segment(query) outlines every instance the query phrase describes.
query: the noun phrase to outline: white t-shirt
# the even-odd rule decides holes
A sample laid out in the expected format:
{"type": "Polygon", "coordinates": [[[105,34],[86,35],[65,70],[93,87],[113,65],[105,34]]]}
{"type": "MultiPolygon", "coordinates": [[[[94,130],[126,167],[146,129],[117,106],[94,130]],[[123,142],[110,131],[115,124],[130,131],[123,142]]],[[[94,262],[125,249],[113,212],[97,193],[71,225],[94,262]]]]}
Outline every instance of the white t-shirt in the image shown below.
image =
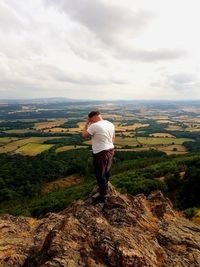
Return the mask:
{"type": "Polygon", "coordinates": [[[112,139],[114,135],[115,130],[114,125],[110,122],[106,120],[102,120],[91,124],[87,129],[87,131],[91,136],[92,134],[92,149],[94,154],[101,152],[101,151],[110,149],[114,147],[112,139]]]}

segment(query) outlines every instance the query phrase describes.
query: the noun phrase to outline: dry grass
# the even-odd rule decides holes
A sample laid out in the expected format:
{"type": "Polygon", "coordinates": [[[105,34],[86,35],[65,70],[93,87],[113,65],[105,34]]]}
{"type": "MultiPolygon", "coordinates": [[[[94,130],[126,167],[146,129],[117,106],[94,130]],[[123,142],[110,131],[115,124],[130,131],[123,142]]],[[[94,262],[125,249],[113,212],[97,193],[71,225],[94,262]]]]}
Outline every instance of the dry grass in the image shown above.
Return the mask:
{"type": "Polygon", "coordinates": [[[157,120],[157,123],[161,123],[162,125],[162,123],[167,124],[165,123],[174,124],[176,123],[170,120],[157,120]]]}
{"type": "Polygon", "coordinates": [[[127,125],[121,126],[117,125],[116,128],[116,130],[120,131],[118,130],[124,131],[131,130],[135,130],[142,127],[148,127],[149,125],[150,124],[135,123],[136,124],[125,126],[127,125]]]}
{"type": "Polygon", "coordinates": [[[174,125],[169,125],[166,129],[165,127],[166,130],[173,131],[183,131],[183,130],[180,126],[174,125]]]}
{"type": "Polygon", "coordinates": [[[196,223],[200,224],[200,207],[197,211],[197,212],[196,216],[192,218],[192,221],[196,223]]]}
{"type": "MultiPolygon", "coordinates": [[[[122,136],[131,137],[135,136],[135,133],[131,132],[123,132],[122,134],[124,135],[122,136]]],[[[117,133],[118,137],[120,134],[121,133],[117,133]]]]}

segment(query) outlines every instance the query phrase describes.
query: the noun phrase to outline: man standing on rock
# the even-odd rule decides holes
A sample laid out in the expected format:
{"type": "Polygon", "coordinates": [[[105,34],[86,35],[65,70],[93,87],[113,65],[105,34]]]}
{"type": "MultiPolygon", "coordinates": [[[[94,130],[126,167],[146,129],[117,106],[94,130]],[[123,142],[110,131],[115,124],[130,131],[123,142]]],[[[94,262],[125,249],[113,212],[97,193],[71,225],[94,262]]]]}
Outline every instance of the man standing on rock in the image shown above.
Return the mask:
{"type": "Polygon", "coordinates": [[[93,162],[95,174],[99,188],[99,194],[93,197],[94,202],[105,202],[107,197],[108,191],[108,183],[110,175],[110,170],[114,153],[114,144],[113,144],[115,137],[115,129],[113,124],[107,120],[103,120],[103,119],[99,111],[93,111],[88,114],[88,118],[83,130],[82,135],[85,138],[92,135],[92,140],[93,162]]]}

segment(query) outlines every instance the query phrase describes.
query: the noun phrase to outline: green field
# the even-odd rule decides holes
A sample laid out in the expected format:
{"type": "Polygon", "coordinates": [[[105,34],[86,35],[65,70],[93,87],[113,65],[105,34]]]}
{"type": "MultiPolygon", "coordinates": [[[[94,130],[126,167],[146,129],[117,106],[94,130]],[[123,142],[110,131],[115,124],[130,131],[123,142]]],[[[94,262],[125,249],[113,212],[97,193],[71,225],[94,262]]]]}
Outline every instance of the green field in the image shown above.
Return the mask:
{"type": "Polygon", "coordinates": [[[163,145],[161,144],[165,145],[170,144],[168,145],[173,144],[182,144],[184,142],[189,141],[193,141],[193,139],[185,138],[171,138],[167,137],[169,138],[157,137],[138,137],[137,139],[139,143],[146,145],[163,145]]]}
{"type": "Polygon", "coordinates": [[[124,137],[116,137],[116,142],[114,142],[118,145],[125,145],[134,146],[139,144],[140,145],[164,145],[177,144],[181,144],[186,141],[193,141],[192,139],[186,138],[182,138],[158,137],[136,137],[138,138],[133,137],[133,138],[128,137],[122,138],[124,137]]]}
{"type": "Polygon", "coordinates": [[[134,138],[127,137],[123,138],[124,137],[118,137],[117,135],[115,143],[117,145],[125,145],[134,146],[138,145],[138,143],[136,139],[137,138],[132,137],[134,138]]]}
{"type": "Polygon", "coordinates": [[[18,134],[23,133],[34,132],[38,132],[36,130],[32,129],[33,130],[27,129],[14,129],[5,131],[7,133],[17,133],[18,134]]]}
{"type": "Polygon", "coordinates": [[[19,153],[26,155],[34,156],[46,150],[50,149],[53,145],[51,144],[45,144],[33,143],[29,143],[21,147],[14,152],[19,153]]]}
{"type": "Polygon", "coordinates": [[[89,146],[80,146],[76,145],[78,146],[73,145],[71,146],[63,146],[56,149],[56,152],[64,152],[65,151],[75,149],[86,148],[89,146]]]}

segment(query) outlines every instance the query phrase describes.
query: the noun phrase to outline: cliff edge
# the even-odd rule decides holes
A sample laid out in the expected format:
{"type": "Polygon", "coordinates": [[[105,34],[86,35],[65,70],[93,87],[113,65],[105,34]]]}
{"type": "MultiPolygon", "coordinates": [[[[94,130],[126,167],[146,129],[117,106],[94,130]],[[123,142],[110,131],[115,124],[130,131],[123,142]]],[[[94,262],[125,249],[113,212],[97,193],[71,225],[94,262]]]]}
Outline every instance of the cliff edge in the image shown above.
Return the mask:
{"type": "Polygon", "coordinates": [[[91,196],[98,190],[95,187],[86,201],[79,200],[73,203],[63,211],[58,213],[49,213],[43,218],[38,220],[26,217],[16,217],[9,215],[0,215],[0,266],[5,267],[35,267],[39,266],[44,267],[126,267],[146,267],[144,266],[153,267],[165,266],[182,267],[186,266],[195,267],[200,266],[200,226],[180,216],[178,212],[174,211],[171,203],[168,199],[164,198],[161,192],[154,192],[148,198],[143,195],[132,196],[119,193],[114,187],[110,185],[110,195],[106,203],[93,204],[91,196]]]}

